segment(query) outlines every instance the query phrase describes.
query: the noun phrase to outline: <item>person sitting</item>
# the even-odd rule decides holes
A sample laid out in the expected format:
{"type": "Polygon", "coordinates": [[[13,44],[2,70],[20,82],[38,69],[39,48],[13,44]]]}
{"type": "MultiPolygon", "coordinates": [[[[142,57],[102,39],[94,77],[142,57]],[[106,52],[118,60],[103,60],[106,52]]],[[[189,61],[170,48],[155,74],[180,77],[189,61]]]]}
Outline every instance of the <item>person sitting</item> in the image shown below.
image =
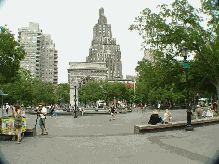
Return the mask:
{"type": "Polygon", "coordinates": [[[162,118],[158,115],[158,111],[156,110],[154,110],[152,116],[151,114],[150,119],[148,123],[148,124],[155,125],[158,123],[163,123],[162,118]]]}
{"type": "Polygon", "coordinates": [[[79,107],[82,117],[85,111],[84,110],[84,108],[82,109],[83,108],[80,108],[79,107]]]}
{"type": "Polygon", "coordinates": [[[203,112],[201,108],[200,109],[200,105],[196,106],[198,107],[196,110],[196,119],[200,119],[203,118],[203,112]]]}
{"type": "Polygon", "coordinates": [[[208,118],[205,116],[207,116],[206,112],[202,107],[202,118],[208,118]]]}
{"type": "Polygon", "coordinates": [[[206,117],[213,117],[213,113],[214,111],[212,107],[210,107],[208,111],[207,109],[206,117]]]}
{"type": "Polygon", "coordinates": [[[171,121],[172,124],[172,119],[171,114],[167,108],[166,111],[164,115],[164,124],[169,122],[167,122],[168,120],[171,121]]]}
{"type": "Polygon", "coordinates": [[[195,111],[191,110],[192,115],[191,113],[192,119],[196,119],[197,117],[197,115],[195,111]]]}

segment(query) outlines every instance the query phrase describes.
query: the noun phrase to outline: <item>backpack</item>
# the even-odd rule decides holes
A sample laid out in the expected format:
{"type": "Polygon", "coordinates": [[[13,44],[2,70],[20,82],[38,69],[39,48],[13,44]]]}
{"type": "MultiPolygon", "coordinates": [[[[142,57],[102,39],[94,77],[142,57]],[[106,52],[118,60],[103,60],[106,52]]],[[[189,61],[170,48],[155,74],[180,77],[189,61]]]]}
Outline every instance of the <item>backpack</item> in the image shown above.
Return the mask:
{"type": "Polygon", "coordinates": [[[17,128],[21,128],[22,126],[22,116],[19,114],[15,117],[14,122],[14,126],[17,130],[17,128]]]}

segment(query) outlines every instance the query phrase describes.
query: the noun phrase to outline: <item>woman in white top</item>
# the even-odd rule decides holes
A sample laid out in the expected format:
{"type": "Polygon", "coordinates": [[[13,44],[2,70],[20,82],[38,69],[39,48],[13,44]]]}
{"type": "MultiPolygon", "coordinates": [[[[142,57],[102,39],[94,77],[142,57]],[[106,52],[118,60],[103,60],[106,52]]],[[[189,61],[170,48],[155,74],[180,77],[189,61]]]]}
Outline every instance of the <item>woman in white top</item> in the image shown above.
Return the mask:
{"type": "Polygon", "coordinates": [[[166,111],[164,115],[164,120],[163,118],[164,122],[165,125],[165,122],[169,121],[167,120],[171,121],[172,124],[172,119],[171,114],[167,108],[166,111]]]}

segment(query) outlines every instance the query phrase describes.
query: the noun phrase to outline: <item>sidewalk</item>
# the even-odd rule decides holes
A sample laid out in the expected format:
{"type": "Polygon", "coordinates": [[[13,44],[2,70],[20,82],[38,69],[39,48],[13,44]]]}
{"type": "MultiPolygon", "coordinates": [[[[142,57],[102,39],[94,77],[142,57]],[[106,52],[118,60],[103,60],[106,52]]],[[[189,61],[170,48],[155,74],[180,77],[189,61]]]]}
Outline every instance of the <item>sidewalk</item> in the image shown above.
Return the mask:
{"type": "MultiPolygon", "coordinates": [[[[119,164],[127,163],[134,164],[136,163],[141,164],[149,163],[150,164],[161,163],[176,164],[201,164],[212,158],[219,146],[218,139],[218,132],[219,124],[195,128],[191,133],[184,130],[168,131],[153,133],[149,133],[138,135],[134,133],[134,125],[139,124],[147,124],[147,123],[152,112],[152,110],[142,113],[140,111],[136,111],[126,114],[116,114],[116,121],[109,121],[110,115],[81,116],[77,118],[70,116],[58,116],[57,119],[47,117],[46,121],[46,125],[49,135],[45,136],[40,135],[41,131],[38,124],[37,127],[37,136],[33,137],[25,137],[21,144],[17,144],[13,141],[0,141],[1,150],[4,156],[8,159],[9,163],[15,163],[19,164],[28,163],[54,163],[71,163],[76,164],[93,163],[108,164],[112,163],[119,164]]],[[[186,120],[186,114],[185,110],[175,110],[171,112],[175,120],[186,120]]],[[[32,127],[35,125],[36,117],[35,115],[27,115],[27,121],[28,127],[32,127]]],[[[164,111],[162,111],[158,114],[163,117],[164,111]]]]}
{"type": "MultiPolygon", "coordinates": [[[[142,111],[138,110],[139,111],[135,111],[125,114],[120,114],[120,113],[115,115],[116,120],[114,121],[109,121],[111,117],[111,115],[107,115],[103,114],[87,116],[79,116],[75,119],[72,115],[60,116],[58,115],[57,119],[51,118],[47,115],[46,124],[47,129],[49,132],[49,134],[54,135],[60,136],[65,135],[101,135],[109,135],[130,134],[134,134],[134,126],[137,125],[147,125],[149,120],[149,118],[153,111],[151,110],[142,113],[142,111]],[[65,131],[65,134],[63,134],[63,131],[65,131]]],[[[171,111],[173,119],[173,122],[184,121],[186,121],[186,111],[184,110],[173,110],[175,111],[171,111]]],[[[27,115],[27,128],[32,128],[35,126],[36,120],[36,115],[27,115]]],[[[166,111],[161,111],[160,110],[159,114],[163,119],[164,112],[166,111]]],[[[39,127],[39,125],[37,125],[37,129],[39,133],[41,131],[39,127]]]]}

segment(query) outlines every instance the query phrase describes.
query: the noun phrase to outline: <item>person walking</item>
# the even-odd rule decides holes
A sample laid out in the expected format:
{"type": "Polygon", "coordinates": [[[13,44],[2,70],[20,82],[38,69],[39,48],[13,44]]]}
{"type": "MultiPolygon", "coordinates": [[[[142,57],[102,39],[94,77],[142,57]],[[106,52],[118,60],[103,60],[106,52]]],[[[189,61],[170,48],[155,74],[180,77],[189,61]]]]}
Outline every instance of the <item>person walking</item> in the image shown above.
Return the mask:
{"type": "Polygon", "coordinates": [[[158,110],[160,113],[160,103],[158,101],[158,110]]]}
{"type": "Polygon", "coordinates": [[[55,120],[57,117],[57,115],[56,110],[54,105],[53,105],[51,110],[52,114],[51,117],[55,116],[55,120]]]}
{"type": "Polygon", "coordinates": [[[146,112],[147,108],[147,104],[145,104],[145,108],[144,108],[146,112]]]}
{"type": "Polygon", "coordinates": [[[47,111],[48,110],[44,107],[40,106],[39,108],[41,108],[36,112],[39,113],[40,119],[40,124],[39,124],[42,130],[42,135],[48,135],[48,133],[46,131],[45,126],[45,122],[47,111]]]}
{"type": "Polygon", "coordinates": [[[115,120],[115,108],[113,104],[112,105],[110,109],[111,114],[111,118],[110,121],[115,120]]]}
{"type": "Polygon", "coordinates": [[[14,111],[14,105],[11,105],[12,114],[15,114],[13,113],[14,111]]]}
{"type": "Polygon", "coordinates": [[[14,107],[13,109],[14,125],[16,136],[17,134],[17,143],[20,144],[22,140],[21,134],[22,132],[22,110],[21,106],[17,106],[15,111],[14,107]]]}
{"type": "Polygon", "coordinates": [[[6,105],[6,114],[9,114],[9,106],[7,102],[6,105]]]}
{"type": "Polygon", "coordinates": [[[141,103],[141,109],[143,114],[143,105],[141,103]]]}

